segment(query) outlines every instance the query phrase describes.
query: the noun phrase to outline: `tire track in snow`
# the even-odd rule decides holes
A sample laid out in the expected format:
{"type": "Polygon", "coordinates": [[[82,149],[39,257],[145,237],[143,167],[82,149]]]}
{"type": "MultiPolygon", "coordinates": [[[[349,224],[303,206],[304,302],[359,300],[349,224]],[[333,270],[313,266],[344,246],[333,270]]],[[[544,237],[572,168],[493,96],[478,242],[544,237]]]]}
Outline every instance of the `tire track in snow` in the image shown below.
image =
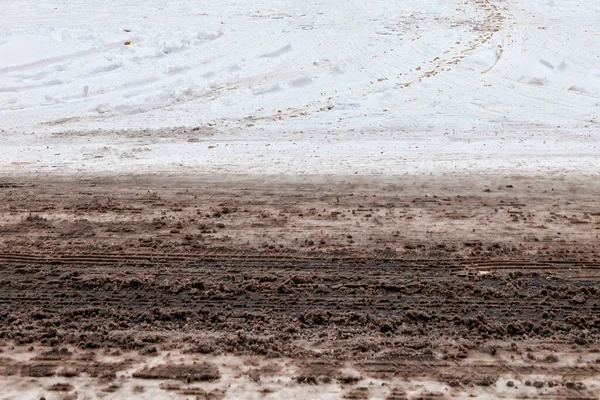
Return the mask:
{"type": "Polygon", "coordinates": [[[477,37],[471,40],[465,44],[465,49],[456,54],[450,50],[445,51],[449,55],[437,56],[429,62],[434,65],[432,69],[425,70],[409,81],[398,83],[396,87],[407,87],[425,78],[429,78],[437,75],[447,69],[457,65],[463,60],[479,48],[489,42],[495,33],[502,30],[506,19],[500,6],[496,5],[493,0],[470,0],[466,2],[475,7],[483,16],[482,21],[474,26],[473,30],[478,32],[477,37]]]}

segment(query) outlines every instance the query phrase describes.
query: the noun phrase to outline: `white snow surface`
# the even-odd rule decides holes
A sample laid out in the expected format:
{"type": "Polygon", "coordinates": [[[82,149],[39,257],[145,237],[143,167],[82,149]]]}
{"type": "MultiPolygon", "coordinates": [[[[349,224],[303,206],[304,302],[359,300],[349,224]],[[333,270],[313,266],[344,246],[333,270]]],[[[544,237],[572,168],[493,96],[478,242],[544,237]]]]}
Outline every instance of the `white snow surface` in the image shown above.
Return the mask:
{"type": "Polygon", "coordinates": [[[160,171],[277,174],[387,174],[486,171],[491,172],[600,173],[600,3],[596,0],[311,0],[129,0],[0,0],[0,172],[156,172],[160,171]]]}

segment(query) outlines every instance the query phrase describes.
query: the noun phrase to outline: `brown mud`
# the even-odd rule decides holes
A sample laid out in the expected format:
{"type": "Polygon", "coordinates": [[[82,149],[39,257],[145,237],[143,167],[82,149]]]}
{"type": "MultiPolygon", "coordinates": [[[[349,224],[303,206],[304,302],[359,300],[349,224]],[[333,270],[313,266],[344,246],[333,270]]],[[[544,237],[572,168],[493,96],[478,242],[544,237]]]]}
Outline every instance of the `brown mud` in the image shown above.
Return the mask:
{"type": "Polygon", "coordinates": [[[426,179],[402,187],[397,181],[374,183],[354,179],[325,182],[307,180],[284,184],[271,180],[182,180],[117,178],[34,180],[7,178],[0,181],[0,374],[9,385],[28,385],[29,393],[86,397],[120,393],[151,398],[239,398],[241,392],[273,399],[299,392],[315,398],[405,398],[454,397],[464,394],[494,398],[597,398],[600,389],[595,383],[600,375],[600,241],[600,207],[597,186],[516,177],[464,183],[426,179]],[[96,394],[83,394],[82,379],[95,381],[96,394]],[[232,382],[246,382],[233,389],[232,382]]]}

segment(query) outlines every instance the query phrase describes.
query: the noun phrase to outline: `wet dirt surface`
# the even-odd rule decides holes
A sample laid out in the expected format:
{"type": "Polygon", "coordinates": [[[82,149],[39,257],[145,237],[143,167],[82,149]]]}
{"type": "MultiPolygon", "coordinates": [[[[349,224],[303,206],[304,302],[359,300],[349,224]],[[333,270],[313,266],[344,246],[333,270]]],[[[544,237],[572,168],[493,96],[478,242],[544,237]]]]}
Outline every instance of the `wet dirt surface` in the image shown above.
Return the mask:
{"type": "Polygon", "coordinates": [[[302,395],[315,398],[414,398],[480,396],[491,398],[597,398],[600,372],[600,261],[597,248],[600,217],[597,187],[551,182],[507,178],[492,182],[455,185],[450,181],[421,180],[420,185],[374,184],[357,180],[284,184],[267,181],[170,181],[154,179],[7,180],[0,181],[0,381],[16,389],[2,398],[19,398],[16,393],[52,398],[137,397],[158,398],[277,398],[302,395]]]}

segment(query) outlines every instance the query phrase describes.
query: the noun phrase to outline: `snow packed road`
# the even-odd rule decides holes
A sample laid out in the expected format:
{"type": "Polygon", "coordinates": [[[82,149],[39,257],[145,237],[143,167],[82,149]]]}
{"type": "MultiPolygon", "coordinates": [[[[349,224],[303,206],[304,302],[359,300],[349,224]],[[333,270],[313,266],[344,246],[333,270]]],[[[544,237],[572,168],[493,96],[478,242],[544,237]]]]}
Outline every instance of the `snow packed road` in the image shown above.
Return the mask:
{"type": "Polygon", "coordinates": [[[0,165],[3,172],[181,172],[276,174],[387,174],[485,171],[513,173],[597,173],[600,163],[600,4],[594,0],[440,0],[374,1],[342,0],[225,0],[221,1],[111,0],[13,0],[2,5],[0,24],[0,165]]]}

